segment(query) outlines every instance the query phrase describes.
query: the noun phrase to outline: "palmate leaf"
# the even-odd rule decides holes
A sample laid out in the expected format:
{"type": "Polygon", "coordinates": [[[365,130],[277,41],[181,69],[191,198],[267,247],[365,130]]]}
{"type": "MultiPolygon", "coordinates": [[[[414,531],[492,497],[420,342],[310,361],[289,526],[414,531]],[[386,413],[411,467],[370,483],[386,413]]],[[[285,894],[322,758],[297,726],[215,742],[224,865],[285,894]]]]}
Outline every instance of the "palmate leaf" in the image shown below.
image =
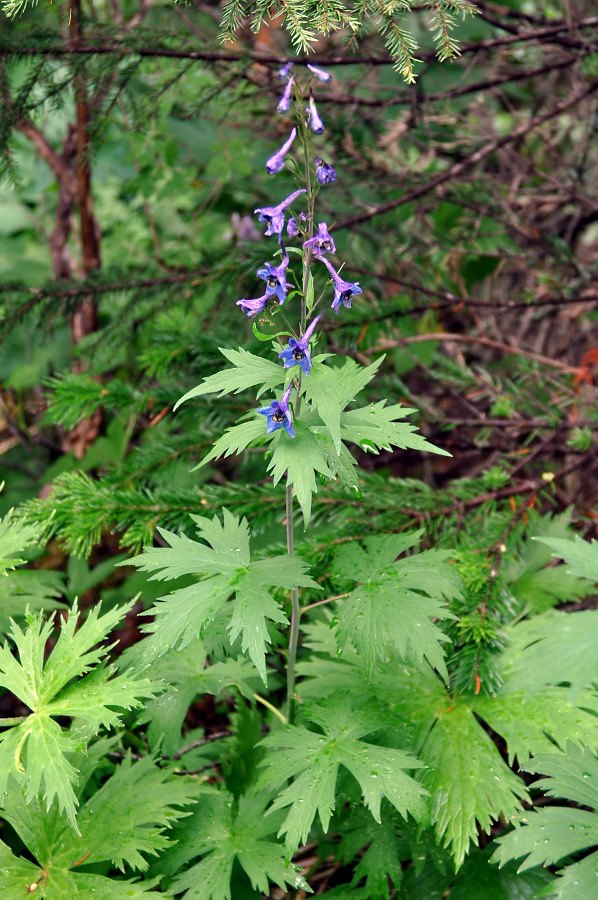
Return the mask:
{"type": "Polygon", "coordinates": [[[431,820],[438,842],[447,847],[459,868],[471,842],[477,842],[478,826],[488,831],[492,823],[502,815],[508,818],[521,811],[521,799],[528,797],[525,785],[507,766],[490,738],[474,714],[473,697],[452,697],[429,665],[402,660],[389,649],[386,660],[378,661],[372,673],[368,676],[364,660],[354,652],[345,652],[342,659],[337,659],[334,646],[324,643],[326,623],[306,627],[307,645],[321,650],[327,647],[331,657],[312,655],[310,661],[301,663],[297,670],[310,680],[301,682],[299,690],[303,697],[335,696],[340,691],[348,689],[360,708],[368,708],[385,723],[389,737],[426,764],[416,777],[430,793],[431,820]]]}
{"type": "Polygon", "coordinates": [[[30,570],[22,569],[10,573],[8,577],[0,579],[0,632],[5,633],[9,628],[11,619],[20,618],[26,615],[27,609],[30,613],[43,610],[47,612],[64,607],[65,603],[61,602],[63,578],[62,573],[39,570],[30,570]]]}
{"type": "Polygon", "coordinates": [[[219,348],[223,356],[232,364],[232,368],[227,368],[204,379],[202,383],[186,393],[174,406],[174,411],[184,402],[195,397],[210,393],[218,392],[219,397],[232,393],[236,394],[256,385],[261,385],[258,397],[267,389],[274,389],[280,384],[284,383],[287,373],[278,363],[255,355],[241,348],[237,350],[219,348]]]}
{"type": "Polygon", "coordinates": [[[377,453],[381,449],[390,450],[393,446],[401,448],[432,452],[440,455],[451,456],[448,452],[427,441],[425,437],[418,432],[416,426],[399,421],[414,411],[400,405],[386,406],[386,401],[382,400],[365,407],[344,412],[341,417],[341,436],[343,440],[357,444],[364,449],[377,453]]]}
{"type": "Polygon", "coordinates": [[[504,576],[514,597],[518,600],[521,610],[527,613],[536,613],[543,612],[561,602],[573,602],[584,597],[593,592],[594,588],[590,581],[571,572],[569,566],[565,564],[548,566],[552,555],[546,539],[566,539],[574,535],[570,525],[572,510],[566,510],[562,514],[538,516],[536,521],[530,524],[529,533],[543,536],[538,539],[533,537],[524,541],[520,546],[516,555],[508,554],[501,567],[504,576]]]}
{"type": "Polygon", "coordinates": [[[241,657],[207,665],[207,653],[200,639],[196,639],[181,650],[172,650],[154,662],[148,671],[150,677],[155,673],[168,687],[154,700],[149,701],[138,720],[139,725],[149,722],[147,737],[151,748],[160,747],[161,753],[172,756],[180,747],[182,740],[181,729],[190,706],[196,696],[202,694],[217,695],[226,688],[234,687],[247,699],[252,700],[259,684],[257,671],[249,660],[241,657]]]}
{"type": "Polygon", "coordinates": [[[396,557],[417,542],[420,536],[421,532],[411,535],[390,535],[365,539],[362,546],[342,546],[335,556],[333,572],[340,580],[355,580],[361,582],[348,598],[339,601],[337,638],[340,651],[350,642],[365,659],[367,669],[371,672],[376,661],[386,655],[389,645],[404,657],[408,648],[420,660],[425,658],[448,680],[441,644],[448,639],[431,620],[454,618],[446,608],[446,600],[460,595],[460,579],[454,568],[447,563],[451,551],[426,551],[395,563],[396,557]]]}
{"type": "Polygon", "coordinates": [[[242,452],[254,441],[266,441],[268,437],[265,430],[263,415],[258,415],[253,418],[227,429],[224,433],[214,444],[210,451],[192,471],[202,467],[210,461],[242,452]]]}
{"type": "Polygon", "coordinates": [[[174,591],[170,596],[161,598],[147,614],[156,618],[142,630],[151,635],[144,643],[143,662],[149,663],[172,648],[183,648],[199,636],[234,595],[227,626],[231,644],[241,635],[242,652],[247,652],[265,683],[266,679],[266,652],[270,639],[267,623],[288,624],[287,619],[280,604],[269,594],[268,587],[290,588],[295,585],[320,588],[305,572],[306,566],[298,557],[285,554],[266,560],[250,561],[248,524],[245,519],[240,520],[224,510],[222,524],[216,519],[193,517],[203,544],[181,536],[161,532],[170,545],[166,548],[149,548],[130,562],[142,570],[152,572],[152,578],[163,580],[184,574],[208,575],[203,581],[174,591]]]}
{"type": "Polygon", "coordinates": [[[34,526],[26,524],[21,521],[12,519],[12,509],[0,521],[0,577],[24,562],[21,554],[28,548],[35,544],[39,536],[38,529],[34,526]]]}
{"type": "Polygon", "coordinates": [[[302,388],[308,401],[317,409],[318,414],[328,429],[337,453],[340,453],[341,443],[341,412],[368,383],[372,379],[383,360],[383,356],[367,367],[359,366],[354,360],[346,359],[343,365],[338,367],[331,367],[315,360],[313,364],[308,378],[303,379],[302,388]]]}
{"type": "Polygon", "coordinates": [[[268,465],[268,471],[272,473],[275,486],[286,473],[288,484],[292,485],[302,511],[306,528],[311,516],[312,494],[317,491],[316,472],[331,479],[335,474],[328,466],[325,451],[312,430],[300,421],[295,421],[295,436],[292,440],[282,429],[276,432],[272,443],[273,453],[268,465]]]}
{"type": "Polygon", "coordinates": [[[266,794],[241,797],[237,805],[232,796],[226,792],[203,787],[199,804],[181,828],[175,830],[173,835],[177,842],[165,861],[166,870],[175,873],[191,862],[191,866],[175,878],[172,887],[175,892],[188,900],[231,900],[231,874],[235,860],[243,868],[253,888],[267,896],[271,896],[269,883],[273,882],[284,890],[287,885],[294,889],[311,890],[296,868],[286,860],[284,847],[273,838],[280,823],[281,816],[264,817],[264,811],[270,797],[266,794]]]}
{"type": "Polygon", "coordinates": [[[13,855],[0,843],[0,890],[6,890],[20,879],[20,893],[5,893],[7,897],[25,895],[25,884],[38,883],[34,896],[48,900],[69,900],[73,897],[88,900],[94,897],[110,900],[121,900],[125,897],[165,897],[163,893],[152,890],[157,881],[133,882],[87,872],[86,867],[106,863],[124,871],[125,865],[137,871],[148,870],[148,858],[164,851],[172,843],[165,833],[177,819],[188,814],[185,809],[198,798],[197,786],[170,775],[167,770],[158,768],[152,759],[148,757],[134,764],[126,758],[110,778],[80,808],[78,819],[79,833],[71,830],[55,809],[47,812],[39,795],[28,800],[15,781],[11,779],[2,806],[2,815],[12,826],[38,865],[13,855]]]}
{"type": "Polygon", "coordinates": [[[287,850],[293,851],[307,839],[314,817],[318,814],[325,832],[336,805],[335,788],[339,767],[343,766],[352,774],[361,787],[364,803],[376,821],[380,823],[380,804],[384,795],[403,817],[409,812],[418,819],[425,818],[424,788],[403,771],[420,767],[421,763],[408,753],[375,745],[362,740],[363,736],[379,730],[386,725],[386,720],[373,710],[355,709],[346,693],[336,698],[335,704],[304,708],[304,717],[321,727],[321,732],[312,731],[303,726],[288,726],[267,736],[261,743],[269,750],[263,763],[265,769],[258,781],[258,787],[271,786],[277,790],[291,778],[292,783],[281,791],[271,807],[272,811],[290,807],[279,833],[286,835],[287,850]]]}
{"type": "Polygon", "coordinates": [[[582,576],[598,583],[598,541],[587,542],[578,536],[571,540],[541,536],[536,539],[544,543],[554,551],[553,555],[563,558],[566,562],[568,570],[573,574],[582,576]]]}
{"type": "Polygon", "coordinates": [[[401,860],[409,857],[409,849],[406,841],[401,839],[400,832],[402,821],[394,809],[389,809],[387,805],[382,807],[381,822],[376,822],[364,807],[356,807],[348,820],[344,819],[339,825],[341,841],[336,851],[336,858],[347,863],[359,860],[354,870],[352,885],[358,885],[364,877],[369,900],[389,900],[389,877],[396,888],[400,885],[403,879],[401,860]],[[364,847],[367,847],[364,854],[359,853],[364,847]]]}
{"type": "Polygon", "coordinates": [[[511,641],[502,655],[505,668],[505,674],[510,690],[531,692],[550,684],[570,683],[570,698],[575,699],[583,688],[598,680],[598,610],[587,610],[568,613],[552,611],[518,623],[507,631],[511,641]]]}
{"type": "Polygon", "coordinates": [[[121,724],[120,714],[114,709],[126,710],[142,706],[141,698],[155,696],[156,688],[146,679],[134,678],[130,673],[114,676],[112,668],[97,666],[107,651],[96,646],[118,623],[131,606],[114,609],[101,616],[99,606],[91,610],[79,630],[75,631],[78,613],[76,603],[62,627],[51,655],[44,661],[45,646],[53,630],[52,624],[36,616],[24,631],[13,622],[11,634],[19,657],[14,656],[8,644],[0,648],[0,685],[18,697],[31,711],[25,721],[0,733],[0,798],[6,793],[10,772],[23,786],[27,800],[31,800],[42,788],[48,809],[55,797],[61,810],[65,812],[71,826],[75,827],[76,796],[72,787],[78,774],[66,756],[79,748],[82,742],[103,727],[108,728],[121,724]],[[54,719],[61,716],[77,718],[78,730],[65,731],[54,719]]]}
{"type": "MultiPolygon", "coordinates": [[[[567,807],[547,807],[527,813],[519,819],[519,827],[497,839],[498,846],[491,859],[501,865],[510,860],[526,857],[519,866],[520,872],[536,865],[552,865],[574,854],[584,852],[598,844],[598,760],[587,748],[583,749],[570,742],[565,752],[541,754],[523,767],[526,771],[546,776],[532,786],[542,788],[548,796],[592,807],[595,812],[567,807]]],[[[585,900],[596,895],[596,886],[598,879],[598,851],[562,869],[553,885],[553,895],[561,900],[585,900]]]]}

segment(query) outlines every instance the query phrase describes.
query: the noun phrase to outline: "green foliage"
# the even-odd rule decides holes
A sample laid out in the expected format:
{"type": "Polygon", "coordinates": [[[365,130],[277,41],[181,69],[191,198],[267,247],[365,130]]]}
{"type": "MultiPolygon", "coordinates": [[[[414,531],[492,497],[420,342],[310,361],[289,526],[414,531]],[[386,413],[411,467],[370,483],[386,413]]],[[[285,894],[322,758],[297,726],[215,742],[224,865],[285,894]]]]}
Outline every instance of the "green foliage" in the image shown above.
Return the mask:
{"type": "Polygon", "coordinates": [[[149,862],[147,857],[157,856],[172,844],[166,833],[181,816],[188,815],[184,808],[200,799],[198,789],[192,783],[174,778],[148,757],[133,764],[129,758],[124,759],[102,786],[81,803],[77,819],[78,831],[73,831],[58,814],[56,808],[47,811],[39,795],[28,797],[12,778],[1,806],[3,816],[12,826],[36,863],[31,863],[26,857],[13,855],[5,843],[0,842],[1,857],[0,888],[9,896],[25,895],[25,885],[39,885],[31,893],[46,900],[66,900],[73,897],[83,900],[97,896],[111,900],[120,900],[124,897],[164,897],[161,892],[152,890],[157,880],[139,881],[122,880],[97,873],[98,865],[107,863],[122,872],[147,871],[149,862]]]}
{"type": "Polygon", "coordinates": [[[26,802],[31,801],[42,788],[47,810],[55,799],[72,827],[76,829],[75,813],[77,801],[73,786],[77,779],[77,772],[68,757],[102,728],[117,727],[122,721],[121,714],[114,711],[140,708],[143,698],[151,698],[157,690],[145,679],[134,678],[130,673],[115,675],[112,667],[99,664],[107,652],[96,645],[115,627],[129,607],[112,610],[101,616],[99,606],[92,610],[76,632],[78,611],[76,603],[63,623],[52,653],[44,661],[44,650],[54,628],[51,621],[44,622],[41,615],[29,618],[25,630],[13,622],[10,634],[18,659],[7,642],[0,650],[0,685],[11,692],[31,711],[20,724],[15,724],[0,734],[0,796],[5,796],[10,778],[14,777],[23,788],[26,802]],[[75,719],[70,729],[63,728],[55,719],[66,716],[75,719]]]}
{"type": "Polygon", "coordinates": [[[340,695],[334,704],[304,708],[303,716],[320,727],[321,732],[314,732],[303,726],[287,726],[265,738],[262,744],[270,750],[263,763],[265,769],[257,785],[279,788],[290,779],[295,778],[276,798],[271,808],[277,810],[290,807],[279,833],[284,835],[289,850],[306,841],[317,812],[325,832],[336,804],[335,790],[339,766],[346,768],[360,785],[364,803],[376,821],[380,822],[381,799],[384,795],[403,817],[410,813],[420,820],[425,820],[424,789],[403,770],[421,767],[421,763],[409,754],[369,743],[360,739],[384,727],[384,717],[363,708],[354,708],[348,695],[340,695]]]}
{"type": "Polygon", "coordinates": [[[238,861],[254,889],[264,894],[269,894],[269,881],[284,889],[288,884],[290,888],[311,890],[295,867],[285,857],[284,847],[271,838],[280,824],[280,816],[263,817],[268,799],[266,794],[241,797],[238,801],[225,791],[203,788],[195,811],[174,834],[177,844],[169,859],[169,868],[175,871],[191,863],[190,867],[176,877],[172,885],[173,890],[188,900],[231,900],[231,876],[234,862],[238,861]]]}
{"type": "Polygon", "coordinates": [[[337,638],[340,652],[350,641],[363,658],[370,673],[377,660],[385,657],[389,647],[395,649],[403,657],[408,649],[420,661],[425,658],[448,680],[448,676],[440,643],[448,639],[432,622],[452,616],[445,606],[446,600],[460,594],[460,580],[453,567],[447,565],[450,551],[429,551],[394,562],[398,556],[415,545],[421,536],[419,532],[408,535],[378,537],[366,539],[363,547],[341,547],[335,557],[332,573],[341,582],[349,580],[359,582],[359,586],[339,604],[337,638]]]}
{"type": "Polygon", "coordinates": [[[203,544],[181,535],[160,532],[170,548],[149,549],[131,561],[142,571],[152,572],[152,579],[166,580],[185,574],[207,576],[198,583],[173,591],[169,597],[160,599],[148,614],[155,616],[154,622],[143,629],[153,636],[144,643],[143,660],[148,663],[172,648],[183,648],[205,631],[225,604],[231,645],[241,635],[241,651],[247,652],[262,678],[266,683],[266,649],[271,640],[267,621],[283,624],[288,622],[280,604],[270,594],[266,587],[290,588],[294,584],[316,588],[317,584],[305,573],[306,565],[298,558],[288,554],[250,561],[249,528],[246,520],[239,520],[224,509],[222,521],[192,516],[203,544]],[[235,598],[231,606],[227,602],[232,594],[235,598]]]}
{"type": "MultiPolygon", "coordinates": [[[[598,842],[598,818],[595,811],[598,806],[598,762],[589,749],[569,743],[565,752],[541,754],[523,767],[528,772],[546,776],[531,786],[541,788],[547,796],[594,808],[593,812],[578,808],[551,806],[534,810],[519,818],[516,829],[497,839],[498,846],[491,860],[502,864],[510,860],[525,857],[519,870],[525,870],[537,865],[551,865],[593,848],[598,842]]],[[[561,900],[579,900],[593,896],[598,875],[598,852],[593,852],[565,866],[552,886],[553,895],[561,900]]]]}
{"type": "MultiPolygon", "coordinates": [[[[299,51],[308,52],[319,35],[327,35],[342,28],[357,34],[371,29],[372,25],[386,37],[386,45],[397,68],[407,82],[415,81],[414,66],[418,41],[405,24],[406,16],[415,5],[411,0],[404,0],[398,4],[375,0],[346,3],[341,0],[284,0],[280,13],[293,45],[299,51]]],[[[455,13],[474,13],[476,8],[463,0],[428,0],[422,5],[433,13],[428,23],[441,61],[458,55],[458,45],[451,33],[455,25],[455,13]]],[[[272,0],[262,0],[255,5],[243,0],[227,0],[223,10],[221,29],[221,41],[233,41],[247,18],[253,31],[258,31],[274,8],[272,0]]]]}

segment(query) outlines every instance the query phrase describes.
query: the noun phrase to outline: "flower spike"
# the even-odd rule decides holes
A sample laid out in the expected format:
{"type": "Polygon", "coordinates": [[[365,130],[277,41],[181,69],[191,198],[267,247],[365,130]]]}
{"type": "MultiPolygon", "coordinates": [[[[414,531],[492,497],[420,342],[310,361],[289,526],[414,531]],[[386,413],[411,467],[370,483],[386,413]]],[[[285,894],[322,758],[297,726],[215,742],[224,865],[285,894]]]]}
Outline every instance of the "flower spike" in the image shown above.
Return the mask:
{"type": "Polygon", "coordinates": [[[268,302],[271,295],[266,291],[262,297],[250,299],[242,299],[236,302],[247,315],[251,319],[264,309],[268,302]]]}
{"type": "Polygon", "coordinates": [[[295,434],[293,426],[292,414],[288,407],[288,403],[293,385],[292,381],[279,401],[274,400],[269,406],[258,408],[257,412],[267,417],[267,434],[284,427],[291,438],[294,438],[295,434]]]}
{"type": "Polygon", "coordinates": [[[278,297],[279,305],[283,305],[286,299],[288,286],[286,279],[286,272],[289,262],[289,257],[283,244],[283,256],[282,261],[279,266],[273,267],[270,263],[266,262],[265,267],[257,271],[257,276],[266,281],[266,295],[271,298],[274,294],[278,297]]]}
{"type": "Polygon", "coordinates": [[[328,83],[332,81],[332,75],[329,73],[313,65],[308,63],[307,67],[321,82],[328,83]]]}
{"type": "Polygon", "coordinates": [[[294,126],[290,134],[290,135],[277,152],[268,159],[266,163],[266,169],[269,175],[274,175],[282,170],[285,158],[285,155],[289,150],[297,134],[297,130],[294,126]]]}
{"type": "Polygon", "coordinates": [[[326,253],[336,253],[335,243],[332,237],[329,233],[326,223],[319,223],[317,234],[304,242],[304,249],[311,250],[315,257],[320,257],[326,253]]]}
{"type": "Polygon", "coordinates": [[[334,286],[335,294],[333,302],[331,306],[338,315],[342,303],[348,308],[351,308],[351,296],[362,293],[362,289],[358,282],[354,283],[347,282],[340,278],[340,277],[333,267],[325,257],[319,256],[320,261],[325,264],[331,274],[334,286]]]}
{"type": "Polygon", "coordinates": [[[309,114],[311,121],[311,129],[316,134],[322,134],[324,130],[324,125],[318,113],[313,96],[310,93],[309,106],[305,108],[309,114]]]}
{"type": "Polygon", "coordinates": [[[283,360],[283,364],[284,368],[289,368],[299,364],[305,375],[309,375],[311,369],[312,361],[309,349],[309,342],[312,336],[318,321],[322,317],[319,314],[313,321],[302,337],[298,341],[294,338],[290,338],[286,349],[279,353],[279,357],[283,360]]]}
{"type": "Polygon", "coordinates": [[[336,182],[337,178],[336,170],[330,165],[326,163],[320,158],[315,159],[317,181],[321,184],[326,184],[336,182]]]}
{"type": "Polygon", "coordinates": [[[280,244],[285,220],[284,212],[298,196],[306,192],[305,187],[294,192],[286,198],[277,206],[258,208],[254,210],[254,214],[259,214],[259,221],[267,223],[267,228],[265,232],[265,236],[278,235],[280,244]]]}
{"type": "Polygon", "coordinates": [[[291,94],[294,82],[294,78],[291,76],[287,82],[285,86],[284,91],[278,103],[277,108],[278,113],[283,114],[289,110],[291,94]]]}

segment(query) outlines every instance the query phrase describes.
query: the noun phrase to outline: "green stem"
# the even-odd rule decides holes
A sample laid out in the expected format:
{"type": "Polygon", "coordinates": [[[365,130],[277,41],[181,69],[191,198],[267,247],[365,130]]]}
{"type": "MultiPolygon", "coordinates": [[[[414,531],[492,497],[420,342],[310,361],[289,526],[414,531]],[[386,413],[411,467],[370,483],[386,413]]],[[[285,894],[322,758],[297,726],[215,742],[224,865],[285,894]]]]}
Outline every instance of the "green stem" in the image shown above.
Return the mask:
{"type": "MultiPolygon", "coordinates": [[[[294,585],[291,590],[291,616],[289,640],[289,650],[287,668],[287,704],[286,709],[287,721],[292,724],[294,717],[294,710],[295,674],[301,612],[298,586],[294,585]]],[[[305,181],[307,192],[308,214],[308,237],[313,237],[313,216],[314,197],[312,191],[310,166],[309,161],[309,133],[305,121],[302,117],[300,130],[304,151],[305,181]]],[[[286,490],[286,520],[287,552],[292,555],[294,551],[293,494],[292,486],[287,483],[286,490]]],[[[311,265],[311,251],[307,250],[305,255],[304,264],[300,322],[300,335],[305,331],[307,311],[306,306],[306,298],[311,265]]],[[[300,390],[301,386],[301,373],[297,380],[297,397],[294,410],[295,418],[299,416],[301,404],[300,390]]]]}
{"type": "Polygon", "coordinates": [[[16,717],[0,718],[0,727],[4,727],[17,725],[26,720],[29,716],[18,716],[16,717]]]}
{"type": "MultiPolygon", "coordinates": [[[[299,632],[300,607],[298,586],[294,585],[291,590],[291,619],[289,641],[289,649],[287,669],[287,697],[286,718],[291,725],[294,717],[294,699],[295,669],[299,632]]],[[[286,518],[287,552],[292,555],[294,551],[293,497],[292,485],[286,484],[286,518]]]]}

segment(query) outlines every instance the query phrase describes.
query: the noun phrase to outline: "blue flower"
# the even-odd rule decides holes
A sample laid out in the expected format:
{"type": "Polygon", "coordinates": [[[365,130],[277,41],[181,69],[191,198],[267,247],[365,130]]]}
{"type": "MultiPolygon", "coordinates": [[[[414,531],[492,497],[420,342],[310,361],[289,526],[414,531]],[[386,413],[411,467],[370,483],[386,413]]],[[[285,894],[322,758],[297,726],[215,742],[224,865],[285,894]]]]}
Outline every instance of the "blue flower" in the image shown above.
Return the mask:
{"type": "Polygon", "coordinates": [[[325,264],[331,274],[334,285],[335,293],[334,299],[331,306],[338,315],[342,303],[348,308],[351,308],[351,297],[357,294],[361,294],[362,290],[358,283],[352,283],[343,281],[326,258],[319,256],[320,261],[325,264]]]}
{"type": "Polygon", "coordinates": [[[284,304],[286,298],[288,285],[286,281],[286,272],[289,262],[289,257],[283,245],[283,256],[282,261],[279,266],[273,267],[270,263],[266,262],[265,267],[257,271],[258,277],[266,281],[266,296],[277,295],[280,305],[284,304]]]}
{"type": "Polygon", "coordinates": [[[307,191],[303,188],[294,192],[290,195],[277,206],[260,208],[255,208],[254,213],[259,215],[259,222],[267,222],[266,236],[270,236],[274,234],[278,235],[280,243],[285,219],[284,212],[299,195],[307,191]]]}
{"type": "Polygon", "coordinates": [[[242,299],[236,302],[236,305],[240,305],[242,309],[250,319],[263,310],[269,301],[270,295],[266,290],[266,293],[260,297],[252,299],[242,299]]]}
{"type": "Polygon", "coordinates": [[[319,257],[328,252],[335,253],[336,249],[334,241],[328,230],[326,223],[318,223],[318,231],[316,235],[304,242],[304,249],[311,250],[314,256],[319,257]]]}
{"type": "Polygon", "coordinates": [[[337,178],[336,170],[332,166],[327,164],[320,157],[315,159],[317,181],[321,184],[326,184],[336,182],[337,178]]]}
{"type": "Polygon", "coordinates": [[[289,137],[283,144],[277,152],[268,159],[265,165],[268,174],[273,175],[281,171],[283,167],[285,155],[287,153],[296,137],[297,133],[297,130],[294,126],[289,137]]]}
{"type": "Polygon", "coordinates": [[[318,113],[313,96],[310,93],[309,106],[305,108],[309,114],[311,121],[311,129],[316,134],[322,134],[324,130],[324,125],[318,113]]]}
{"type": "Polygon", "coordinates": [[[299,364],[305,375],[309,375],[312,363],[311,356],[309,350],[309,341],[312,336],[317,323],[322,316],[318,315],[311,324],[299,341],[293,338],[289,339],[287,348],[278,355],[283,361],[284,369],[289,368],[299,364]]]}
{"type": "Polygon", "coordinates": [[[288,407],[288,402],[293,385],[292,381],[283,395],[280,402],[274,400],[269,406],[260,408],[256,411],[267,417],[267,434],[283,427],[292,439],[295,435],[293,425],[292,414],[288,407]]]}
{"type": "Polygon", "coordinates": [[[321,81],[325,83],[329,83],[332,79],[332,75],[329,73],[311,64],[307,64],[307,68],[321,81]]]}
{"type": "Polygon", "coordinates": [[[281,115],[289,110],[291,94],[294,82],[294,78],[291,76],[287,82],[285,86],[284,91],[278,103],[277,110],[281,115]]]}
{"type": "Polygon", "coordinates": [[[293,61],[288,61],[279,69],[278,74],[278,79],[283,81],[289,77],[290,70],[293,65],[293,61]]]}

